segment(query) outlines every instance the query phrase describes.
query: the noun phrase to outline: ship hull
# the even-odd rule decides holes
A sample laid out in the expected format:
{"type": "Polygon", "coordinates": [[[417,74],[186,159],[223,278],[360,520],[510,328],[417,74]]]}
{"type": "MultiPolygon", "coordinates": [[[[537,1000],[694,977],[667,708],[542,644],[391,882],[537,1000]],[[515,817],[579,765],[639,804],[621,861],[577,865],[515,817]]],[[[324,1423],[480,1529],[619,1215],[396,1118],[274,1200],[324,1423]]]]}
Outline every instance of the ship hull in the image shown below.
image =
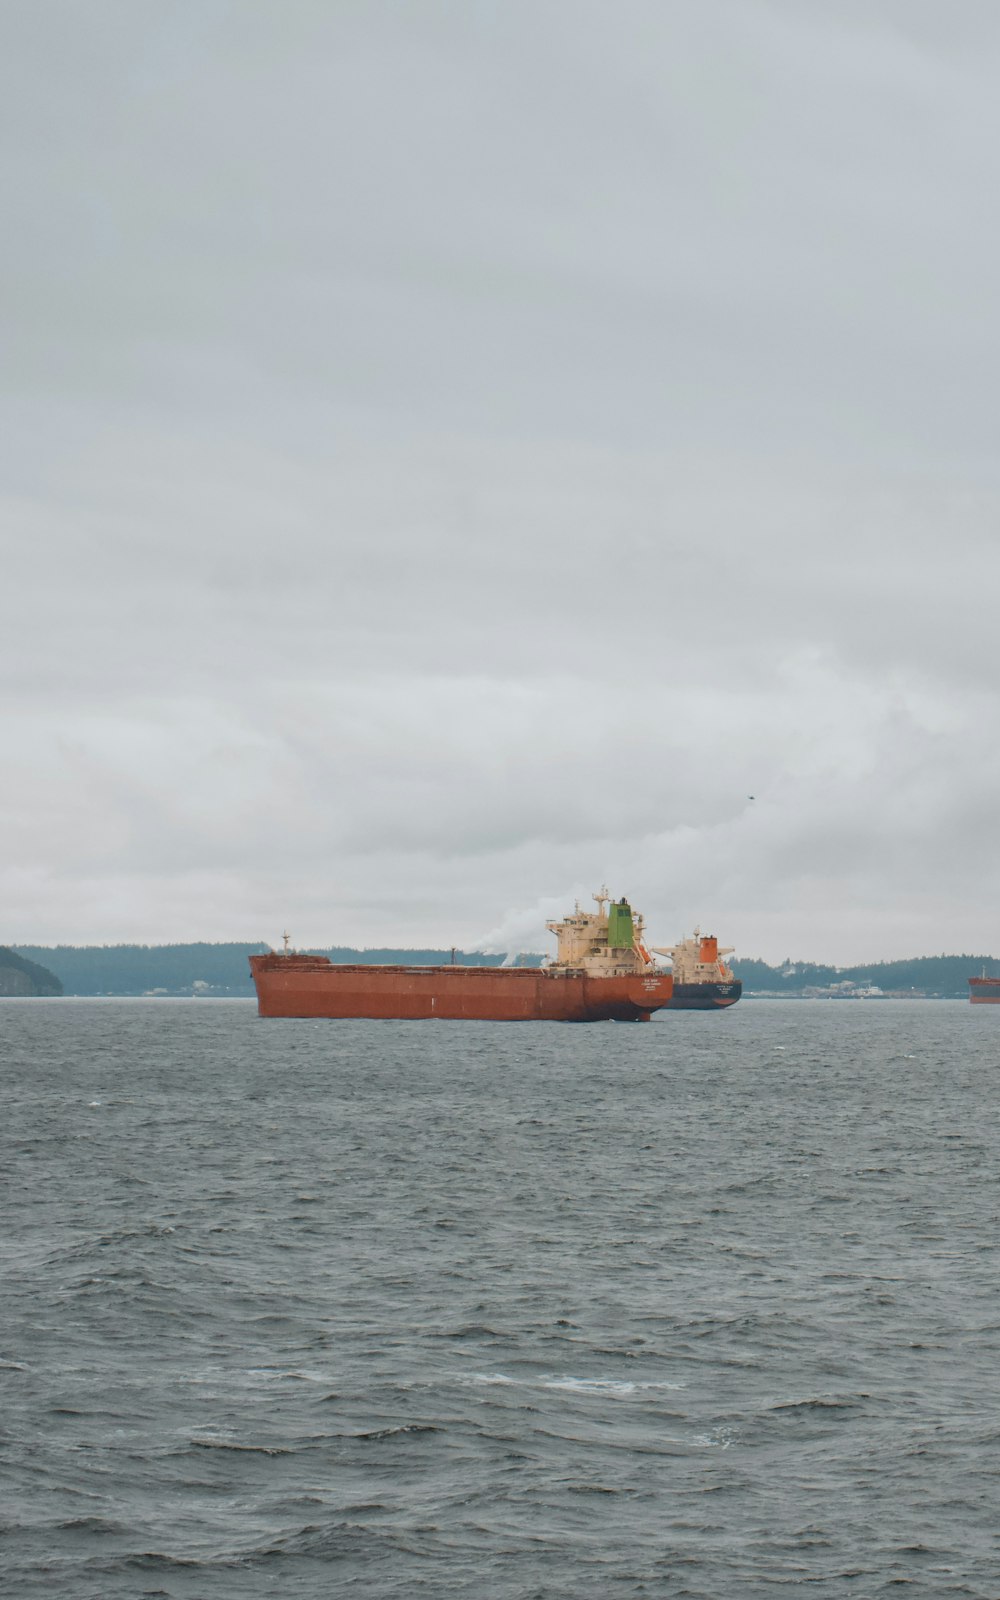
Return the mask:
{"type": "Polygon", "coordinates": [[[1000,1004],[1000,978],[981,978],[969,978],[970,1000],[972,1004],[1000,1004]]]}
{"type": "Polygon", "coordinates": [[[671,998],[666,1009],[688,1009],[711,1010],[725,1009],[738,1001],[743,993],[741,980],[732,980],[728,982],[711,982],[689,983],[675,982],[671,998]]]}
{"type": "Polygon", "coordinates": [[[321,957],[270,955],[249,958],[261,1016],[427,1020],[548,1021],[578,1022],[614,1021],[648,1021],[653,1011],[664,1008],[670,1001],[672,981],[669,975],[588,976],[585,972],[519,968],[419,967],[333,964],[321,957]]]}

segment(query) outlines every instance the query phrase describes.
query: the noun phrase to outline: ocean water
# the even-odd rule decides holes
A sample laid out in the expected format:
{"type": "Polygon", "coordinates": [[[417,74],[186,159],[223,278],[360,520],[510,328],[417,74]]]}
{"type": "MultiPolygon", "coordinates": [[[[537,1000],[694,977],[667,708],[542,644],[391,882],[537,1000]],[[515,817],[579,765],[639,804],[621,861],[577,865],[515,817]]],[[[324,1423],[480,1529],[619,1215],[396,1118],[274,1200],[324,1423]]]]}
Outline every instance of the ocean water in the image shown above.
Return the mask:
{"type": "Polygon", "coordinates": [[[260,1021],[248,1002],[59,1001],[0,1004],[3,1112],[0,1310],[0,1593],[60,1600],[376,1597],[753,1597],[1000,1596],[1000,1010],[957,1003],[744,1003],[727,1015],[674,1014],[647,1027],[260,1021]]]}

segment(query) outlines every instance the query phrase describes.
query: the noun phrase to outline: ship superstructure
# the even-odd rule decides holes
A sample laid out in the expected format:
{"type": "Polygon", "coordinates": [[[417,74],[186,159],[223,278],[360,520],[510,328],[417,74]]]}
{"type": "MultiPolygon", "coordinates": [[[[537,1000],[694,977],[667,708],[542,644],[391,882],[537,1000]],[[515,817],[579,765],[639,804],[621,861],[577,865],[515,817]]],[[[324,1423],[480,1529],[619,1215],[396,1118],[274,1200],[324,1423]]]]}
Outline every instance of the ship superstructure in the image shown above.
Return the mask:
{"type": "Polygon", "coordinates": [[[557,938],[557,956],[549,965],[548,970],[579,968],[594,976],[622,976],[647,973],[657,970],[643,942],[644,920],[641,914],[634,913],[627,900],[612,901],[605,887],[593,896],[598,908],[596,912],[584,912],[577,901],[573,913],[560,921],[545,924],[557,938]]]}

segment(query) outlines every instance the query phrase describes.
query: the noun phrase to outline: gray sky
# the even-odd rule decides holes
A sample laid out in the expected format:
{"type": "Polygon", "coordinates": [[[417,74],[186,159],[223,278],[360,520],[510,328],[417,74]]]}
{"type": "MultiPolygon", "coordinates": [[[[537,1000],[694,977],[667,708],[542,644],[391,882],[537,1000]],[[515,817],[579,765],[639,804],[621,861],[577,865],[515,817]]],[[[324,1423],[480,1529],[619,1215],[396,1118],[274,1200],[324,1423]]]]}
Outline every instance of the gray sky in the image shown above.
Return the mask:
{"type": "Polygon", "coordinates": [[[545,945],[543,921],[605,882],[646,912],[657,943],[702,923],[746,954],[841,961],[1000,947],[998,655],[1000,335],[1000,9],[990,0],[603,0],[281,0],[11,0],[0,19],[3,536],[0,632],[4,726],[0,942],[270,938],[287,925],[299,943],[545,945]]]}

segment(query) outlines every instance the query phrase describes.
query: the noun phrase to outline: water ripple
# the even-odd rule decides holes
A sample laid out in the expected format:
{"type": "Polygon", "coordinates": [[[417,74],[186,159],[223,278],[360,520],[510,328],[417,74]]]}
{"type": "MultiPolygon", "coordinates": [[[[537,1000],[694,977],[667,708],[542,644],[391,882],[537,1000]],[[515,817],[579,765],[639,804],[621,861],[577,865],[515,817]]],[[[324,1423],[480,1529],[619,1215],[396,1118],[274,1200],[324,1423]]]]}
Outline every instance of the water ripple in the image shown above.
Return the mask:
{"type": "Polygon", "coordinates": [[[997,1017],[959,1004],[746,1004],[724,1019],[679,1013],[644,1029],[259,1022],[249,1004],[0,1003],[3,1077],[0,1388],[3,1592],[55,1600],[256,1600],[277,1595],[573,1600],[769,1596],[800,1587],[818,1600],[1000,1596],[993,1467],[1000,1427],[993,1399],[1000,1356],[997,1017]]]}

